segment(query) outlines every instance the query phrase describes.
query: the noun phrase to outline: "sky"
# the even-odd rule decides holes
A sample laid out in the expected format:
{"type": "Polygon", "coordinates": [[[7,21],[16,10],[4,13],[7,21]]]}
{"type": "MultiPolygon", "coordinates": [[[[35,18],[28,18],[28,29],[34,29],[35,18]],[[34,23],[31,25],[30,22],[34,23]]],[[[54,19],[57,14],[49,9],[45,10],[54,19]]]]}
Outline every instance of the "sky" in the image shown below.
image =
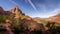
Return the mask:
{"type": "Polygon", "coordinates": [[[9,10],[13,8],[15,8],[13,7],[17,5],[22,12],[31,17],[36,17],[45,18],[58,14],[56,13],[60,13],[60,0],[0,0],[0,6],[3,7],[4,10],[9,10]]]}

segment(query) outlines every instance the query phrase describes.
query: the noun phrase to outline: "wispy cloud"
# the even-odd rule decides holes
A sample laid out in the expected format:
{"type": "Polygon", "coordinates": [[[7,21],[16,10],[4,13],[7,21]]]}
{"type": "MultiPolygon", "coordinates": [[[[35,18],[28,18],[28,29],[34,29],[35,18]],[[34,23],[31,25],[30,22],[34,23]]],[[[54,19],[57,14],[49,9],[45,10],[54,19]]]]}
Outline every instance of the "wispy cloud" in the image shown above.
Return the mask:
{"type": "Polygon", "coordinates": [[[35,6],[31,0],[26,0],[24,1],[28,1],[33,8],[33,9],[37,11],[37,10],[35,6]]]}
{"type": "Polygon", "coordinates": [[[52,13],[56,14],[60,13],[60,8],[58,8],[54,10],[53,9],[52,13]]]}
{"type": "Polygon", "coordinates": [[[40,9],[43,11],[46,11],[46,6],[43,4],[39,4],[37,5],[39,8],[40,9]]]}
{"type": "Polygon", "coordinates": [[[9,0],[9,1],[18,6],[20,4],[18,4],[14,1],[13,0],[9,0]]]}

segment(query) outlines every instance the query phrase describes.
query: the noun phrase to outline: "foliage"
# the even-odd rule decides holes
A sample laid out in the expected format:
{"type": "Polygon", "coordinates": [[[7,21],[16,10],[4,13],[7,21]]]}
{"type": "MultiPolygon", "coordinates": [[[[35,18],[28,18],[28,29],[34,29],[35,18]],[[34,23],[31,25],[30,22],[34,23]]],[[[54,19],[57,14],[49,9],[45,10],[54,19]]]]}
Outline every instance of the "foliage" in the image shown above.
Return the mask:
{"type": "Polygon", "coordinates": [[[15,30],[16,29],[20,29],[21,28],[21,24],[22,20],[19,20],[19,23],[16,23],[16,21],[12,21],[11,26],[12,24],[12,29],[15,30]]]}
{"type": "Polygon", "coordinates": [[[0,15],[0,22],[5,23],[5,20],[10,16],[6,15],[0,15]]]}

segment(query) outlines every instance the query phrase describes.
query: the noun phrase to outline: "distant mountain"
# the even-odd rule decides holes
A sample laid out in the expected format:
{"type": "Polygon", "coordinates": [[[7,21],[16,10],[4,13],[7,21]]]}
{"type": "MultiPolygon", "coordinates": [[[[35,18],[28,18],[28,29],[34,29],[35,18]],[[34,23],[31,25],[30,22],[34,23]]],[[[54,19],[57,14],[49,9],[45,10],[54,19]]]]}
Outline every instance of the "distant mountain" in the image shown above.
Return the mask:
{"type": "Polygon", "coordinates": [[[46,24],[48,22],[43,19],[45,18],[36,17],[34,18],[33,19],[33,20],[40,24],[43,23],[41,24],[46,24]]]}
{"type": "Polygon", "coordinates": [[[49,21],[56,22],[60,23],[60,13],[54,16],[48,17],[50,18],[45,18],[46,21],[49,21]]]}
{"type": "Polygon", "coordinates": [[[41,23],[41,18],[37,17],[33,18],[34,21],[37,21],[37,23],[41,23]]]}

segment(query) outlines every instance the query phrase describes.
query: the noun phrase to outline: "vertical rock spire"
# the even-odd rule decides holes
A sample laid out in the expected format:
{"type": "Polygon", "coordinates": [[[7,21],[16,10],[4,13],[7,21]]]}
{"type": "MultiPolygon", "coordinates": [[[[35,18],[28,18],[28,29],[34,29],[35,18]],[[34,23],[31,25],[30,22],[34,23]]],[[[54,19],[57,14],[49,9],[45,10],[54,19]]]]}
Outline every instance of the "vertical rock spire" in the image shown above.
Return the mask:
{"type": "Polygon", "coordinates": [[[15,13],[15,18],[19,18],[20,13],[19,10],[18,6],[16,6],[14,11],[15,13]]]}

